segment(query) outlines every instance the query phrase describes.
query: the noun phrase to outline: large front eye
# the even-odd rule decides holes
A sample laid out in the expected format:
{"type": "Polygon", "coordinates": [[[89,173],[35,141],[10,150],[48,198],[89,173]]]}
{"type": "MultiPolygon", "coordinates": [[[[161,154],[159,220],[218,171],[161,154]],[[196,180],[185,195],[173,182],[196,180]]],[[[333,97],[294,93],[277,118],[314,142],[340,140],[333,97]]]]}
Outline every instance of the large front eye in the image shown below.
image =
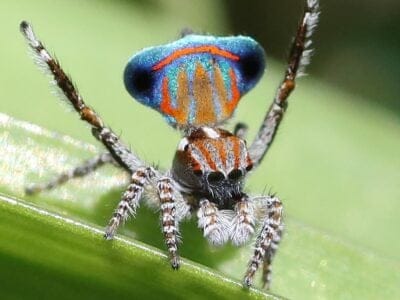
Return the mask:
{"type": "Polygon", "coordinates": [[[243,172],[239,169],[235,169],[233,170],[228,174],[228,178],[231,180],[235,181],[239,179],[243,176],[243,172]]]}
{"type": "Polygon", "coordinates": [[[203,174],[202,170],[194,170],[193,173],[198,177],[204,176],[203,175],[203,174]]]}
{"type": "Polygon", "coordinates": [[[222,172],[212,172],[208,175],[207,179],[209,183],[214,184],[220,182],[226,178],[222,172]]]}

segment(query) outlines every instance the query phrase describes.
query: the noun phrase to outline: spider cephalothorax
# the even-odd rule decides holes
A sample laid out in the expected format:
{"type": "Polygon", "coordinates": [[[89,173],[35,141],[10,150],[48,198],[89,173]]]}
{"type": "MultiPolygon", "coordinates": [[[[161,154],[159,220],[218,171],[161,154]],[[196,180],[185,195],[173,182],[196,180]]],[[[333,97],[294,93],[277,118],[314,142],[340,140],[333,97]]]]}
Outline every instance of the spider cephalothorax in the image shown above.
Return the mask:
{"type": "Polygon", "coordinates": [[[252,166],[252,162],[245,143],[242,139],[223,129],[215,129],[208,127],[201,127],[191,132],[189,136],[183,138],[180,142],[174,158],[172,169],[172,176],[177,182],[192,193],[199,197],[206,197],[211,201],[215,203],[221,208],[232,209],[236,199],[241,197],[244,178],[247,172],[251,170],[252,166]]]}
{"type": "Polygon", "coordinates": [[[264,285],[268,285],[270,281],[270,266],[282,233],[282,205],[279,199],[273,195],[255,197],[247,195],[243,190],[245,178],[249,171],[258,166],[271,145],[288,104],[287,98],[295,86],[295,80],[309,61],[311,36],[318,20],[318,0],[306,0],[305,9],[292,45],[287,68],[282,82],[253,142],[247,148],[245,140],[246,127],[238,123],[233,134],[220,127],[232,116],[242,96],[258,82],[265,68],[264,49],[254,40],[245,36],[222,37],[188,34],[169,44],[145,49],[132,57],[125,68],[124,81],[128,92],[140,102],[160,112],[169,124],[183,133],[170,170],[164,171],[151,167],[126,146],[120,139],[84,101],[58,62],[53,58],[36,37],[30,25],[25,21],[21,23],[21,30],[36,57],[36,62],[53,76],[55,85],[84,121],[91,125],[93,134],[105,147],[108,151],[63,174],[46,184],[35,185],[27,189],[28,194],[53,188],[71,178],[85,175],[108,162],[125,169],[131,176],[131,180],[118,205],[105,231],[105,238],[112,239],[117,229],[130,215],[134,215],[143,194],[147,194],[147,203],[159,209],[163,235],[173,268],[179,268],[178,243],[179,223],[191,214],[198,217],[198,225],[204,235],[212,244],[221,245],[230,240],[235,246],[245,243],[259,227],[253,254],[249,262],[244,281],[245,286],[251,286],[256,270],[262,265],[264,285]]]}

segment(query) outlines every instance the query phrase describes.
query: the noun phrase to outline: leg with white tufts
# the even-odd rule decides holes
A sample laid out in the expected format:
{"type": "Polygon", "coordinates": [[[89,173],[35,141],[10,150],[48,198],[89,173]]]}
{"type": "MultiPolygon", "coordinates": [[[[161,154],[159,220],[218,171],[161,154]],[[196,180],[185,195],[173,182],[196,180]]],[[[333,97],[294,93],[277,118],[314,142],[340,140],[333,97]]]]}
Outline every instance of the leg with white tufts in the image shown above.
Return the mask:
{"type": "Polygon", "coordinates": [[[114,213],[105,231],[104,237],[108,240],[112,239],[114,236],[116,231],[121,224],[125,222],[130,215],[134,216],[143,192],[145,186],[148,182],[151,177],[154,176],[153,172],[151,168],[140,168],[133,173],[131,178],[131,182],[122,196],[117,208],[114,213]]]}
{"type": "Polygon", "coordinates": [[[174,189],[172,181],[169,177],[165,177],[157,180],[157,187],[160,203],[161,222],[162,230],[164,236],[164,240],[169,254],[171,265],[173,269],[178,269],[180,265],[180,260],[178,252],[178,244],[179,240],[178,223],[176,213],[176,206],[174,193],[174,189]]]}
{"type": "Polygon", "coordinates": [[[243,244],[248,241],[249,238],[253,235],[255,226],[254,205],[250,200],[246,194],[235,204],[234,210],[236,215],[232,219],[230,228],[231,232],[231,239],[233,244],[238,246],[243,244]]]}
{"type": "Polygon", "coordinates": [[[199,203],[199,208],[197,213],[198,221],[198,227],[202,229],[204,237],[212,244],[218,246],[225,244],[229,238],[229,232],[230,220],[231,216],[228,215],[229,211],[220,211],[215,204],[206,199],[202,199],[199,203]]]}
{"type": "Polygon", "coordinates": [[[247,270],[243,282],[245,287],[250,287],[253,283],[254,276],[258,268],[263,264],[263,277],[262,277],[264,286],[268,288],[270,283],[270,264],[280,240],[283,225],[282,218],[283,209],[282,204],[278,198],[266,196],[260,199],[260,203],[264,203],[265,207],[260,209],[265,210],[262,222],[262,226],[259,234],[256,240],[254,252],[252,257],[249,262],[247,270]]]}

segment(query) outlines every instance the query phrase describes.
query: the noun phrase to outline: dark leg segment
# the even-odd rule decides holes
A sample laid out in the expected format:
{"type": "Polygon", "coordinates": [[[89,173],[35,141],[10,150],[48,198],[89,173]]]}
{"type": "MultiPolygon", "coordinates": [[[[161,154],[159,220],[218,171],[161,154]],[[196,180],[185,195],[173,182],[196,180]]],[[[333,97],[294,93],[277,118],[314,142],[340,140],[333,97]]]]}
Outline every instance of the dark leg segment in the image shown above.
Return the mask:
{"type": "Polygon", "coordinates": [[[132,175],[131,179],[131,183],[123,194],[118,206],[105,231],[104,237],[107,239],[112,239],[116,231],[120,224],[124,222],[128,218],[129,214],[134,216],[137,208],[145,186],[149,178],[153,176],[152,168],[138,168],[132,175]]]}
{"type": "Polygon", "coordinates": [[[161,220],[162,226],[162,230],[164,237],[165,243],[167,247],[169,254],[171,265],[173,269],[179,269],[180,261],[178,253],[178,238],[179,240],[178,224],[176,218],[176,208],[173,185],[170,178],[166,177],[158,180],[157,184],[157,188],[160,201],[161,220]]]}
{"type": "Polygon", "coordinates": [[[85,176],[93,172],[97,169],[105,164],[110,163],[114,164],[118,166],[112,156],[108,153],[104,153],[86,161],[81,165],[71,170],[65,172],[59,175],[54,179],[46,183],[42,184],[35,184],[25,189],[26,193],[30,195],[34,194],[39,193],[45,190],[50,190],[65,183],[71,179],[85,176]]]}
{"type": "Polygon", "coordinates": [[[311,50],[306,50],[311,44],[311,36],[314,30],[317,25],[319,13],[318,6],[318,0],[306,0],[306,6],[300,23],[298,27],[296,36],[293,42],[289,56],[288,65],[284,78],[268,111],[256,137],[249,149],[249,152],[255,166],[259,165],[272,143],[287,107],[288,103],[287,99],[295,87],[295,78],[304,71],[305,66],[309,63],[311,50]]]}
{"type": "Polygon", "coordinates": [[[110,152],[114,159],[123,167],[132,173],[139,167],[144,164],[129,150],[109,128],[105,127],[102,119],[89,107],[85,104],[81,96],[78,92],[72,81],[66,74],[61,67],[58,61],[54,59],[44,47],[40,40],[37,39],[30,24],[24,21],[20,24],[20,28],[35,56],[35,59],[39,66],[52,75],[54,80],[53,81],[56,86],[65,100],[71,104],[81,117],[81,119],[85,121],[91,125],[95,136],[99,139],[110,152]]]}
{"type": "Polygon", "coordinates": [[[263,270],[263,282],[266,287],[268,287],[270,282],[270,266],[272,258],[275,252],[280,239],[282,228],[282,211],[283,209],[282,204],[278,198],[274,197],[270,198],[266,199],[267,208],[266,206],[266,215],[262,223],[261,230],[256,241],[254,253],[249,263],[247,271],[244,280],[244,284],[247,288],[252,285],[255,273],[262,263],[264,263],[263,270]]]}

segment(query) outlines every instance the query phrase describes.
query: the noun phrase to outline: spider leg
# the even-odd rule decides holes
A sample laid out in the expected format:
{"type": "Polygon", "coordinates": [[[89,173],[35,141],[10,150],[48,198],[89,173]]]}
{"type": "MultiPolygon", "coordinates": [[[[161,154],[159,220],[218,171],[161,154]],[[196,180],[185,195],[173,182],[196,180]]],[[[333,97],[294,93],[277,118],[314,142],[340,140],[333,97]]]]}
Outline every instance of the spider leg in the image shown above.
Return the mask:
{"type": "Polygon", "coordinates": [[[57,176],[53,179],[46,183],[40,184],[35,184],[26,188],[25,192],[30,195],[36,194],[46,190],[50,190],[55,188],[65,183],[71,179],[85,176],[93,172],[102,166],[109,163],[119,166],[113,158],[110,153],[103,153],[85,161],[80,165],[72,169],[62,173],[57,176]]]}
{"type": "Polygon", "coordinates": [[[118,136],[105,126],[103,120],[89,107],[85,104],[81,96],[72,82],[70,78],[64,71],[57,60],[53,58],[43,45],[41,41],[37,39],[30,24],[24,20],[20,25],[21,30],[35,56],[35,60],[40,67],[52,76],[53,82],[58,89],[60,96],[70,103],[79,114],[82,119],[91,125],[93,134],[99,139],[110,152],[114,159],[123,167],[132,173],[139,167],[144,165],[136,155],[135,155],[120,141],[118,136]]]}
{"type": "Polygon", "coordinates": [[[232,220],[230,228],[231,228],[231,239],[233,244],[238,246],[244,244],[254,232],[255,221],[254,210],[254,204],[249,199],[247,195],[244,195],[241,200],[236,203],[234,208],[235,214],[234,218],[232,220]]]}
{"type": "Polygon", "coordinates": [[[230,224],[229,220],[228,211],[220,211],[215,204],[206,199],[202,199],[199,203],[199,208],[197,213],[198,221],[198,227],[202,229],[204,237],[207,238],[210,243],[217,246],[225,244],[229,238],[229,228],[230,224]]]}
{"type": "Polygon", "coordinates": [[[246,138],[248,130],[248,126],[244,123],[238,122],[235,126],[233,134],[240,138],[240,139],[245,140],[246,140],[246,138]]]}
{"type": "Polygon", "coordinates": [[[309,64],[311,52],[309,48],[311,44],[311,36],[317,24],[319,15],[319,7],[318,0],[307,0],[302,18],[297,29],[297,33],[291,47],[288,63],[284,78],[281,84],[278,88],[274,100],[267,113],[255,139],[249,148],[249,152],[255,166],[259,165],[272,143],[287,107],[288,103],[287,99],[295,87],[295,78],[302,74],[307,64],[309,64]]]}
{"type": "Polygon", "coordinates": [[[263,217],[262,226],[259,234],[256,240],[254,252],[252,257],[249,262],[248,268],[243,281],[244,286],[248,287],[252,285],[254,276],[261,263],[263,263],[263,280],[264,286],[268,288],[270,281],[271,274],[270,265],[275,252],[281,237],[283,225],[282,222],[282,213],[283,209],[282,204],[278,198],[269,196],[265,197],[259,197],[260,204],[265,206],[260,208],[266,212],[262,213],[263,217]]]}
{"type": "Polygon", "coordinates": [[[282,230],[278,230],[274,240],[272,240],[270,251],[264,256],[263,267],[262,272],[262,283],[264,288],[269,289],[270,284],[271,280],[271,264],[274,256],[279,245],[280,239],[282,235],[282,230]]]}
{"type": "Polygon", "coordinates": [[[119,203],[105,231],[104,237],[108,240],[112,239],[116,231],[120,224],[127,220],[129,214],[134,216],[137,208],[139,204],[140,199],[144,190],[144,186],[148,183],[149,179],[155,175],[151,168],[145,168],[141,167],[134,172],[131,177],[131,182],[128,186],[126,190],[123,194],[119,203]]]}
{"type": "Polygon", "coordinates": [[[171,178],[167,177],[161,177],[157,182],[157,189],[159,197],[160,203],[161,220],[162,226],[162,230],[164,237],[165,243],[167,247],[169,254],[171,265],[173,269],[178,269],[180,265],[180,259],[178,253],[178,246],[179,238],[177,214],[176,202],[175,195],[174,197],[175,192],[173,184],[171,178]]]}

